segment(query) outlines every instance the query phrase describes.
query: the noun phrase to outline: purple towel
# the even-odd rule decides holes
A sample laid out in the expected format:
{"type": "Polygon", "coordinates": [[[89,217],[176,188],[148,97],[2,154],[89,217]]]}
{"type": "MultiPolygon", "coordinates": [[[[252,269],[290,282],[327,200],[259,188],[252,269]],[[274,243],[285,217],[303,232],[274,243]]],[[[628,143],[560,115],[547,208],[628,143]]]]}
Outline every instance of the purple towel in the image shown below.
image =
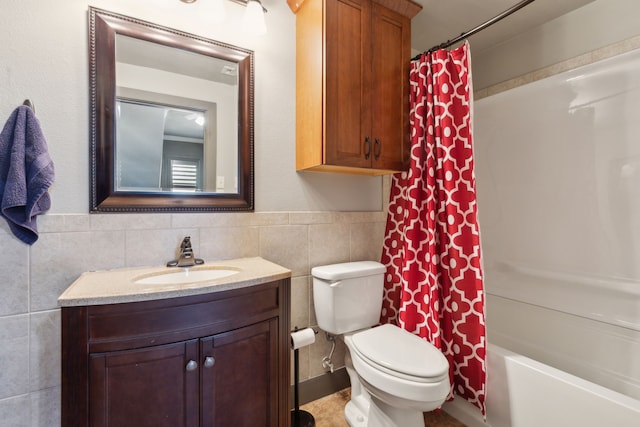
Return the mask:
{"type": "Polygon", "coordinates": [[[14,110],[0,134],[0,213],[7,221],[11,230],[17,238],[30,245],[38,239],[36,216],[44,212],[50,208],[50,198],[47,191],[54,179],[54,166],[48,152],[46,141],[33,110],[27,106],[20,106],[14,110]]]}

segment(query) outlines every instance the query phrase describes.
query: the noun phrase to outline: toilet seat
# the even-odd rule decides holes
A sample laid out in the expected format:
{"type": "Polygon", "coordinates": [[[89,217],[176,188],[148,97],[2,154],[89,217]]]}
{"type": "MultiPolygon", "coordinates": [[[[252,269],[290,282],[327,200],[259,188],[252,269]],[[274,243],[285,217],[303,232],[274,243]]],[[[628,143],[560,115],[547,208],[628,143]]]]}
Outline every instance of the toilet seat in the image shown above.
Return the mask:
{"type": "MultiPolygon", "coordinates": [[[[414,409],[422,412],[435,409],[443,403],[450,391],[450,384],[448,372],[448,363],[443,354],[430,344],[425,341],[419,346],[417,351],[405,351],[401,345],[410,333],[390,324],[386,329],[394,328],[394,332],[385,331],[368,334],[367,332],[381,328],[382,326],[343,337],[348,350],[345,358],[349,360],[358,377],[359,381],[370,394],[396,408],[414,409]],[[382,354],[386,352],[393,355],[393,359],[380,359],[377,363],[370,355],[381,356],[372,347],[368,349],[366,343],[373,344],[376,338],[383,337],[388,333],[393,334],[389,342],[378,340],[376,347],[387,350],[381,350],[382,354]],[[423,358],[420,364],[403,364],[403,357],[412,352],[416,360],[423,358]],[[360,342],[360,348],[365,348],[364,352],[358,349],[354,343],[354,338],[360,342]],[[366,333],[364,340],[358,339],[357,335],[366,333]],[[428,365],[436,366],[430,374],[428,365]],[[417,372],[418,375],[408,374],[401,371],[417,372]],[[421,370],[418,365],[428,366],[421,370]],[[373,337],[370,343],[367,337],[373,337]],[[387,367],[394,363],[393,368],[387,367]]],[[[413,338],[421,340],[418,336],[413,338]]],[[[413,346],[409,340],[409,346],[413,346]]]]}
{"type": "Polygon", "coordinates": [[[386,324],[357,333],[351,336],[352,351],[356,353],[362,361],[383,372],[397,378],[422,383],[429,383],[440,382],[448,377],[449,364],[443,354],[435,347],[423,339],[409,332],[391,324],[386,324]]]}

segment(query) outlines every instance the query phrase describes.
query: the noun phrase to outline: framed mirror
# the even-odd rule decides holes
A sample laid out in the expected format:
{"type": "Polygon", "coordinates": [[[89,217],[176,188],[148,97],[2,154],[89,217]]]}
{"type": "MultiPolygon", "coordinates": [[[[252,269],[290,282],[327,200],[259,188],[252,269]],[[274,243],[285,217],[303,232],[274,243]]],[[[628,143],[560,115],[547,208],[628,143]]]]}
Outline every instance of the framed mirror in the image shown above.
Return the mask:
{"type": "Polygon", "coordinates": [[[210,211],[250,211],[254,210],[253,114],[254,56],[252,51],[211,40],[137,19],[89,7],[90,133],[90,212],[187,212],[210,211]]]}

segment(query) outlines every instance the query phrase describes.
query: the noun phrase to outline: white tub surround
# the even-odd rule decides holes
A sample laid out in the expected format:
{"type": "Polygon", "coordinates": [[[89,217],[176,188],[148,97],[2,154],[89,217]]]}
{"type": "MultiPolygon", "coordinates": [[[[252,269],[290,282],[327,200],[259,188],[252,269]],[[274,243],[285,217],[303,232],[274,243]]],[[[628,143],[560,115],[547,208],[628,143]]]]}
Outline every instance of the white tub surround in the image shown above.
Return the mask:
{"type": "Polygon", "coordinates": [[[640,49],[632,51],[568,71],[485,98],[475,103],[475,150],[479,209],[481,214],[487,300],[487,334],[489,342],[640,401],[640,296],[640,270],[638,266],[640,239],[640,146],[637,136],[640,131],[640,49]]]}

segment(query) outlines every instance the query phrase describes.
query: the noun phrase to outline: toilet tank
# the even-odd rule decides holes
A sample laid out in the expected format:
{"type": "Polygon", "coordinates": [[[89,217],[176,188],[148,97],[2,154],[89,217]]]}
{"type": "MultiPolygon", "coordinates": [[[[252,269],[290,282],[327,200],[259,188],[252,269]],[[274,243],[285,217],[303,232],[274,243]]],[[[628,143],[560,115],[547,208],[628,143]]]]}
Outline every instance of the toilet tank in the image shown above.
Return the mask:
{"type": "Polygon", "coordinates": [[[372,261],[353,262],[312,267],[314,302],[315,312],[319,328],[334,335],[338,335],[370,327],[379,323],[382,305],[384,273],[386,269],[383,264],[372,261]]]}

